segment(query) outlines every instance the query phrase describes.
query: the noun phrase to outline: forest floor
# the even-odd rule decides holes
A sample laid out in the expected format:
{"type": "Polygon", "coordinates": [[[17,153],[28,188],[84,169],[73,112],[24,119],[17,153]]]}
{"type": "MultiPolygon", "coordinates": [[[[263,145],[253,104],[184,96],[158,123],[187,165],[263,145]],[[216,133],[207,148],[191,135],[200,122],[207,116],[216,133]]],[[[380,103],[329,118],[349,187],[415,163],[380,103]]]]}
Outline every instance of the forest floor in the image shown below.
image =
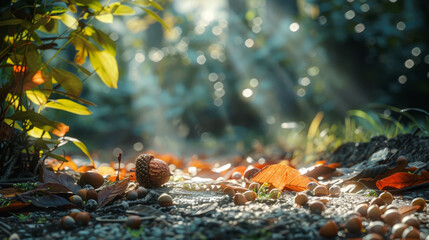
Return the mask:
{"type": "MultiPolygon", "coordinates": [[[[427,159],[414,158],[413,154],[420,154],[422,148],[429,146],[427,138],[416,138],[413,140],[408,136],[401,140],[398,148],[392,147],[396,141],[373,139],[373,144],[364,144],[344,145],[332,155],[331,163],[338,159],[350,158],[357,159],[358,154],[362,160],[352,166],[343,169],[337,168],[330,170],[328,176],[333,171],[342,173],[341,177],[330,177],[324,181],[319,181],[320,184],[330,186],[334,184],[342,185],[340,196],[314,196],[313,191],[304,191],[310,203],[318,200],[324,203],[325,209],[319,213],[310,210],[309,204],[297,205],[295,201],[296,192],[283,190],[277,199],[265,196],[241,205],[236,205],[233,199],[221,191],[226,185],[237,186],[236,179],[220,181],[205,179],[196,182],[191,179],[184,181],[171,181],[159,188],[151,189],[145,197],[135,200],[128,200],[124,194],[125,188],[107,204],[94,209],[83,206],[80,210],[89,212],[90,216],[89,224],[85,226],[75,226],[70,230],[64,230],[60,223],[62,218],[70,213],[71,206],[42,208],[47,203],[26,201],[33,204],[19,210],[14,209],[0,213],[0,239],[85,239],[89,240],[104,239],[378,239],[369,235],[371,226],[376,220],[387,226],[386,230],[381,239],[390,239],[393,230],[385,216],[371,219],[365,216],[361,216],[362,225],[358,224],[356,231],[349,227],[350,219],[356,218],[357,206],[364,204],[372,205],[379,194],[384,191],[364,186],[379,186],[380,175],[389,178],[397,173],[414,177],[427,175],[417,174],[412,175],[410,171],[424,171],[427,166],[427,159]],[[130,214],[141,217],[141,225],[136,229],[127,228],[125,221],[130,214]],[[173,198],[174,204],[168,207],[161,207],[158,202],[158,197],[165,192],[173,198]],[[321,228],[328,225],[332,219],[338,229],[327,229],[334,233],[332,238],[324,238],[330,234],[320,233],[321,228]],[[412,151],[409,147],[403,149],[403,141],[409,145],[412,140],[419,144],[418,151],[412,151]],[[404,166],[400,164],[397,152],[408,156],[404,166]]],[[[424,209],[413,206],[412,201],[417,198],[429,199],[428,181],[413,183],[393,191],[395,197],[390,205],[379,204],[379,214],[391,208],[396,209],[400,215],[396,222],[404,221],[406,216],[412,216],[418,219],[418,239],[429,239],[429,208],[424,209]]],[[[326,164],[323,168],[307,170],[316,177],[325,174],[332,165],[326,164]]],[[[58,198],[48,198],[55,205],[58,198]]],[[[30,199],[22,195],[20,200],[30,199]]]]}

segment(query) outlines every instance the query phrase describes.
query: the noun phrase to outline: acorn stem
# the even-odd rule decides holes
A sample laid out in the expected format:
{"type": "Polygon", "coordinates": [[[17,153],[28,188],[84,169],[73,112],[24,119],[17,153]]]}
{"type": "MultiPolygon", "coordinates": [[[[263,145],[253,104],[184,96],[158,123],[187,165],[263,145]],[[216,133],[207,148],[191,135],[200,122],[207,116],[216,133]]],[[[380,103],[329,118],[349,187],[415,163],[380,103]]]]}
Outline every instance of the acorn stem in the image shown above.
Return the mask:
{"type": "Polygon", "coordinates": [[[122,153],[119,153],[118,157],[118,161],[119,165],[118,164],[118,170],[116,171],[118,171],[116,179],[116,181],[119,181],[120,170],[121,166],[120,165],[121,165],[122,153]]]}

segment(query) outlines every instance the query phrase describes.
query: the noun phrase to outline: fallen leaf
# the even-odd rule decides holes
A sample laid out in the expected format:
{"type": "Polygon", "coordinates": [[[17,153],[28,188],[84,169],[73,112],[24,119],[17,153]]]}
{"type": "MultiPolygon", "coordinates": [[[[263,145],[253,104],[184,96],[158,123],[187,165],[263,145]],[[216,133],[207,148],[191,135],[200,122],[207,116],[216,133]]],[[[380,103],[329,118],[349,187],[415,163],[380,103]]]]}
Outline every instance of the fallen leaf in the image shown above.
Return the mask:
{"type": "Polygon", "coordinates": [[[344,183],[341,189],[341,192],[348,193],[356,193],[362,190],[363,190],[367,189],[366,185],[362,184],[364,183],[353,181],[347,181],[349,182],[344,182],[344,183]]]}
{"type": "Polygon", "coordinates": [[[306,190],[307,184],[312,181],[317,182],[315,179],[305,176],[301,175],[299,171],[289,166],[280,163],[276,164],[270,165],[264,168],[255,175],[252,179],[252,181],[262,184],[266,183],[270,184],[279,190],[302,191],[306,190]]]}
{"type": "Polygon", "coordinates": [[[303,175],[314,178],[322,177],[325,179],[327,179],[334,176],[338,176],[342,175],[341,173],[336,171],[336,170],[340,165],[340,163],[332,163],[327,165],[321,164],[315,165],[308,168],[302,169],[300,169],[300,171],[303,175]]]}
{"type": "Polygon", "coordinates": [[[74,193],[75,193],[82,188],[74,182],[76,181],[70,176],[66,174],[56,173],[53,172],[47,169],[45,165],[42,165],[43,175],[43,182],[46,183],[55,183],[60,184],[64,186],[74,193]]]}
{"type": "Polygon", "coordinates": [[[26,203],[19,201],[15,200],[11,200],[13,201],[9,205],[2,207],[0,207],[0,214],[5,212],[9,212],[18,210],[23,208],[29,205],[31,205],[31,203],[26,203]]]}
{"type": "Polygon", "coordinates": [[[197,212],[196,210],[193,216],[198,216],[203,215],[210,212],[214,210],[218,207],[218,203],[216,202],[212,202],[214,203],[206,203],[199,206],[197,212]]]}
{"type": "Polygon", "coordinates": [[[142,216],[153,216],[157,217],[163,215],[165,215],[165,213],[150,206],[146,205],[138,204],[127,209],[126,213],[139,215],[142,216]]]}
{"type": "Polygon", "coordinates": [[[43,189],[35,189],[16,196],[25,203],[30,203],[38,207],[45,207],[43,208],[54,207],[66,206],[68,205],[73,206],[73,204],[66,199],[60,196],[50,193],[50,192],[43,189]]]}
{"type": "Polygon", "coordinates": [[[53,194],[71,193],[71,190],[65,186],[61,184],[57,183],[49,182],[45,183],[42,184],[38,185],[37,185],[35,189],[44,190],[45,190],[53,194]]]}
{"type": "Polygon", "coordinates": [[[109,175],[112,176],[117,174],[117,173],[112,167],[108,166],[100,166],[97,170],[97,172],[103,176],[109,175]]]}
{"type": "Polygon", "coordinates": [[[390,176],[377,181],[376,186],[381,190],[399,189],[411,186],[414,186],[428,182],[429,182],[429,172],[427,171],[422,171],[420,175],[407,172],[399,172],[394,174],[390,176]]]}
{"type": "Polygon", "coordinates": [[[78,172],[83,172],[81,173],[87,172],[94,169],[94,167],[92,166],[82,166],[77,169],[78,172]]]}
{"type": "Polygon", "coordinates": [[[107,187],[102,189],[98,194],[98,208],[104,206],[111,201],[117,196],[125,193],[125,191],[127,188],[130,181],[130,179],[128,178],[121,181],[119,181],[113,185],[107,187]]]}
{"type": "Polygon", "coordinates": [[[7,197],[9,198],[13,197],[18,194],[22,193],[23,191],[20,190],[16,188],[12,187],[10,188],[8,188],[0,189],[0,193],[3,197],[7,197]]]}

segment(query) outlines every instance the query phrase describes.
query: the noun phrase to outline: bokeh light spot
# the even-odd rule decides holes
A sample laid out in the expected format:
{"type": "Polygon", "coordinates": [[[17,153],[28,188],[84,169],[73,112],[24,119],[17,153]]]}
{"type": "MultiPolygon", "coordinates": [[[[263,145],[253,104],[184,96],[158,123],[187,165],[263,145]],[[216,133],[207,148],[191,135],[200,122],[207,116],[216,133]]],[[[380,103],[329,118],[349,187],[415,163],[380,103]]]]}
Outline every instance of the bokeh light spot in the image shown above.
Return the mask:
{"type": "Polygon", "coordinates": [[[295,22],[291,24],[290,25],[289,27],[290,31],[295,32],[297,32],[299,30],[300,26],[298,23],[295,22]]]}
{"type": "Polygon", "coordinates": [[[254,43],[254,41],[253,40],[249,38],[250,39],[246,39],[245,44],[245,46],[249,48],[253,47],[254,43]]]}
{"type": "Polygon", "coordinates": [[[411,59],[407,59],[404,64],[406,68],[410,69],[411,68],[414,66],[414,61],[411,59]]]}
{"type": "Polygon", "coordinates": [[[249,88],[247,88],[242,91],[242,96],[246,98],[248,98],[252,96],[253,94],[253,90],[249,88]]]}
{"type": "Polygon", "coordinates": [[[401,84],[405,84],[407,81],[407,77],[405,75],[401,75],[398,79],[398,82],[401,84]]]}
{"type": "Polygon", "coordinates": [[[252,78],[249,83],[250,86],[254,88],[258,86],[259,85],[259,81],[255,78],[252,78]]]}
{"type": "Polygon", "coordinates": [[[136,151],[142,151],[144,147],[143,143],[139,142],[137,142],[133,144],[133,149],[136,151]]]}
{"type": "Polygon", "coordinates": [[[396,28],[400,31],[401,31],[405,30],[406,26],[406,25],[403,21],[399,21],[396,25],[396,28]]]}
{"type": "Polygon", "coordinates": [[[362,23],[357,24],[354,28],[355,32],[358,33],[362,33],[365,29],[365,25],[362,23]]]}

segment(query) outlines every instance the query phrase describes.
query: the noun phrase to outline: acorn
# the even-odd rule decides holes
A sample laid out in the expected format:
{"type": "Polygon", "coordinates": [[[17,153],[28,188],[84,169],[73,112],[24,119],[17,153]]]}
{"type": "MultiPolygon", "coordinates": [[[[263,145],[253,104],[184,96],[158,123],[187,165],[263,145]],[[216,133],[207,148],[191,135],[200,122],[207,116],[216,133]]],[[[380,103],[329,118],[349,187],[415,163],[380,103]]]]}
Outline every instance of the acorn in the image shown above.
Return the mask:
{"type": "Polygon", "coordinates": [[[316,200],[309,203],[310,212],[311,211],[312,213],[321,214],[325,209],[325,205],[323,204],[324,203],[318,200],[316,200]]]}
{"type": "Polygon", "coordinates": [[[137,191],[133,190],[132,190],[126,193],[126,195],[127,200],[133,201],[131,200],[137,200],[138,196],[138,195],[137,191]]]}
{"type": "Polygon", "coordinates": [[[341,188],[337,185],[334,185],[330,187],[329,190],[329,195],[335,197],[340,196],[341,192],[341,188]]]}
{"type": "Polygon", "coordinates": [[[148,194],[148,190],[146,188],[142,187],[138,187],[136,191],[138,195],[138,198],[143,198],[148,194]]]}
{"type": "Polygon", "coordinates": [[[380,220],[381,216],[381,212],[378,206],[379,205],[373,205],[369,206],[369,207],[367,211],[367,216],[370,220],[375,221],[380,220]]]}
{"type": "Polygon", "coordinates": [[[310,182],[306,185],[306,189],[310,191],[312,191],[319,185],[315,182],[310,182]]]}
{"type": "Polygon", "coordinates": [[[361,239],[364,240],[384,240],[383,236],[379,234],[375,233],[371,233],[366,235],[361,239]]]}
{"type": "Polygon", "coordinates": [[[413,198],[411,205],[413,206],[417,206],[419,207],[418,211],[420,212],[424,211],[424,210],[426,207],[426,201],[422,198],[415,198],[414,200],[413,198]]]}
{"type": "Polygon", "coordinates": [[[234,189],[230,187],[226,187],[223,191],[223,193],[227,195],[232,198],[232,196],[233,198],[235,194],[235,190],[234,189]]]}
{"type": "Polygon", "coordinates": [[[420,227],[420,223],[419,219],[415,216],[406,216],[402,219],[402,223],[404,223],[408,225],[416,228],[417,229],[421,228],[420,227]]]}
{"type": "Polygon", "coordinates": [[[250,183],[252,178],[260,171],[260,169],[253,167],[254,168],[249,168],[245,171],[243,175],[244,179],[247,183],[250,183]]]}
{"type": "Polygon", "coordinates": [[[368,208],[369,208],[368,204],[364,203],[360,204],[355,208],[355,211],[359,213],[362,217],[367,217],[368,208]]]}
{"type": "Polygon", "coordinates": [[[64,230],[70,230],[74,228],[76,223],[74,219],[70,216],[66,216],[62,217],[61,221],[61,225],[64,230]]]}
{"type": "Polygon", "coordinates": [[[280,193],[281,192],[277,189],[275,188],[273,189],[272,189],[269,193],[271,199],[277,199],[279,197],[280,193]]]}
{"type": "Polygon", "coordinates": [[[397,210],[391,209],[389,210],[388,210],[382,215],[382,219],[383,217],[385,223],[391,226],[395,225],[396,223],[400,223],[401,221],[401,215],[397,210]]]}
{"type": "Polygon", "coordinates": [[[253,201],[257,198],[257,194],[253,191],[249,191],[251,190],[244,192],[243,194],[248,201],[253,201]]]}
{"type": "Polygon", "coordinates": [[[387,234],[388,230],[388,229],[385,224],[381,221],[374,221],[369,224],[368,229],[370,233],[374,233],[378,234],[382,236],[385,236],[387,234]]]}
{"type": "Polygon", "coordinates": [[[147,188],[157,188],[169,181],[171,175],[169,167],[167,163],[162,160],[154,158],[154,156],[149,154],[143,154],[136,158],[136,178],[140,186],[147,188]]]}
{"type": "Polygon", "coordinates": [[[85,188],[78,190],[76,194],[81,197],[83,201],[86,201],[87,199],[87,189],[83,189],[85,188]]]}
{"type": "Polygon", "coordinates": [[[259,190],[260,186],[260,184],[256,182],[252,182],[249,186],[249,190],[257,192],[259,190]]]}
{"type": "Polygon", "coordinates": [[[77,213],[76,217],[75,215],[75,220],[77,224],[77,225],[82,226],[87,226],[90,219],[90,216],[88,212],[79,212],[81,213],[77,213]]]}
{"type": "Polygon", "coordinates": [[[402,234],[402,239],[422,239],[420,238],[420,234],[419,230],[418,230],[411,226],[410,226],[406,228],[405,228],[402,234]]]}
{"type": "Polygon", "coordinates": [[[86,199],[88,200],[93,199],[97,201],[98,199],[98,193],[93,189],[88,189],[86,192],[86,199]]]}
{"type": "Polygon", "coordinates": [[[314,190],[314,195],[317,196],[328,196],[328,192],[329,194],[327,187],[322,185],[317,186],[314,190]]]}
{"type": "Polygon", "coordinates": [[[333,238],[337,236],[338,232],[338,227],[336,223],[332,220],[329,220],[328,222],[323,225],[319,231],[319,235],[323,237],[329,238],[333,238]]]}
{"type": "Polygon", "coordinates": [[[75,218],[77,214],[81,212],[79,209],[71,209],[69,212],[69,216],[72,216],[70,217],[75,218]]]}
{"type": "Polygon", "coordinates": [[[240,193],[236,193],[234,196],[233,201],[235,205],[244,205],[247,201],[244,195],[240,193]]]}
{"type": "Polygon", "coordinates": [[[398,239],[402,237],[402,234],[404,231],[408,226],[407,224],[402,223],[399,223],[395,224],[392,228],[391,238],[394,239],[398,239]]]}
{"type": "Polygon", "coordinates": [[[297,193],[294,199],[294,201],[296,204],[301,206],[306,204],[308,201],[308,196],[304,193],[299,193],[301,192],[297,193]]]}
{"type": "Polygon", "coordinates": [[[83,205],[83,201],[81,197],[78,195],[73,195],[69,197],[69,201],[76,205],[76,206],[81,207],[83,205]]]}
{"type": "Polygon", "coordinates": [[[356,217],[351,217],[345,224],[345,228],[346,228],[348,232],[353,233],[360,233],[362,229],[362,219],[360,217],[354,216],[356,217]]]}
{"type": "Polygon", "coordinates": [[[104,181],[104,180],[103,176],[98,173],[94,172],[86,172],[81,175],[79,182],[78,182],[80,186],[84,186],[84,185],[88,184],[95,188],[95,189],[98,188],[103,185],[104,181]]]}
{"type": "Polygon", "coordinates": [[[160,195],[158,199],[158,203],[161,207],[165,207],[172,206],[174,204],[173,201],[172,197],[169,195],[165,193],[164,193],[160,195]]]}
{"type": "Polygon", "coordinates": [[[237,172],[233,172],[231,176],[231,178],[237,180],[241,179],[242,175],[241,173],[236,171],[237,172]]]}
{"type": "Polygon", "coordinates": [[[384,201],[384,203],[388,205],[392,203],[393,199],[393,195],[389,192],[384,192],[380,194],[379,197],[380,199],[384,201]]]}
{"type": "Polygon", "coordinates": [[[370,203],[370,205],[378,205],[379,207],[386,204],[385,203],[382,199],[381,199],[377,197],[377,198],[372,199],[370,203]]]}
{"type": "Polygon", "coordinates": [[[125,222],[125,225],[128,227],[132,229],[139,229],[140,227],[141,222],[141,218],[137,216],[131,215],[130,217],[129,215],[125,222]]]}

